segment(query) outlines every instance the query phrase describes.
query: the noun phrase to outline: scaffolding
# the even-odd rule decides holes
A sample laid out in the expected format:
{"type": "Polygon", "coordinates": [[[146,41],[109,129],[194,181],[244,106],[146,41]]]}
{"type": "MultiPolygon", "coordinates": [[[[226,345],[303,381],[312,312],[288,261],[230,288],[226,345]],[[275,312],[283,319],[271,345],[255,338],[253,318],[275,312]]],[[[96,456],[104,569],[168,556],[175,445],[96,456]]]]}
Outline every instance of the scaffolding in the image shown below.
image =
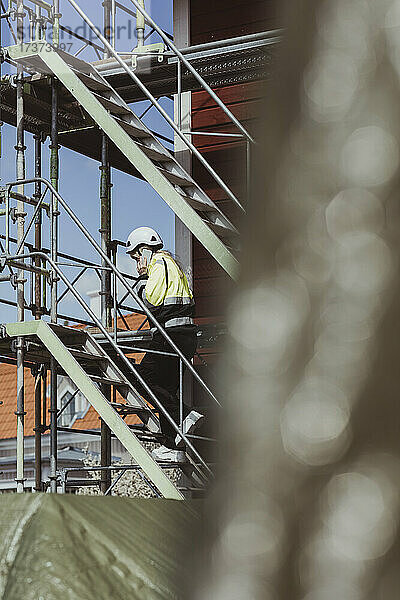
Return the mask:
{"type": "MultiPolygon", "coordinates": [[[[7,8],[1,1],[3,32],[7,28],[15,44],[1,48],[1,62],[8,64],[8,72],[1,75],[1,119],[16,126],[16,178],[0,187],[1,216],[5,225],[0,237],[0,280],[15,288],[16,301],[0,297],[0,303],[16,307],[16,322],[1,326],[0,361],[17,365],[17,492],[24,492],[24,367],[30,367],[35,377],[35,491],[65,491],[75,485],[57,465],[57,436],[61,411],[57,402],[57,374],[67,374],[101,416],[101,476],[97,483],[104,494],[112,492],[111,437],[116,436],[131,453],[137,464],[122,468],[120,476],[130,468],[138,471],[156,495],[181,499],[187,491],[203,491],[212,474],[209,453],[200,453],[197,442],[213,442],[208,438],[183,434],[184,372],[188,372],[213,404],[220,407],[217,397],[135,292],[136,278],[117,269],[117,250],[125,244],[112,236],[111,211],[112,167],[148,181],[183,223],[233,279],[238,276],[238,229],[174,157],[174,143],[200,163],[238,212],[245,212],[243,199],[239,199],[194,144],[193,136],[206,135],[244,143],[248,169],[254,138],[213,90],[221,85],[269,78],[280,30],[181,49],[177,48],[171,35],[163,30],[147,12],[144,1],[134,0],[123,3],[112,0],[98,1],[98,10],[102,15],[102,29],[97,28],[75,0],[64,0],[90,34],[81,35],[63,23],[59,0],[9,0],[7,8]],[[100,162],[100,240],[94,238],[59,192],[59,150],[62,145],[100,162]],[[166,340],[169,352],[180,364],[180,421],[175,423],[127,356],[135,352],[150,352],[154,330],[166,340]],[[186,444],[188,463],[178,466],[186,476],[186,485],[176,486],[164,472],[172,463],[156,464],[142,444],[160,439],[157,414],[162,412],[186,444]],[[228,132],[196,132],[184,126],[182,102],[186,91],[205,90],[236,130],[228,132]],[[60,215],[68,216],[79,234],[89,243],[97,258],[92,261],[61,251],[60,215]],[[100,279],[101,315],[97,316],[78,293],[75,285],[88,270],[93,270],[100,279]],[[135,20],[136,46],[122,52],[117,49],[118,22],[128,17],[135,20]],[[149,110],[157,110],[171,130],[172,138],[149,129],[142,120],[149,110]],[[42,482],[41,459],[41,437],[50,431],[50,482],[42,482]],[[34,177],[25,177],[25,132],[33,133],[35,154],[34,177]],[[143,322],[137,331],[119,332],[117,322],[128,312],[143,313],[143,322]],[[62,313],[62,300],[71,295],[84,314],[83,318],[62,313]],[[50,141],[50,178],[45,180],[42,173],[42,148],[47,136],[50,141]],[[175,114],[173,119],[159,101],[163,95],[175,100],[175,114]],[[133,112],[131,104],[145,99],[149,104],[140,117],[133,112]],[[153,406],[146,404],[135,389],[135,381],[144,386],[153,406]],[[129,413],[139,416],[141,425],[128,425],[124,420],[129,413]],[[64,40],[79,41],[79,48],[72,54],[73,44],[64,40]],[[50,399],[47,411],[47,379],[50,383],[50,399]],[[66,320],[76,327],[60,325],[66,320]],[[124,294],[118,297],[119,286],[124,294]]],[[[204,328],[203,341],[214,336],[215,330],[204,328]]]]}

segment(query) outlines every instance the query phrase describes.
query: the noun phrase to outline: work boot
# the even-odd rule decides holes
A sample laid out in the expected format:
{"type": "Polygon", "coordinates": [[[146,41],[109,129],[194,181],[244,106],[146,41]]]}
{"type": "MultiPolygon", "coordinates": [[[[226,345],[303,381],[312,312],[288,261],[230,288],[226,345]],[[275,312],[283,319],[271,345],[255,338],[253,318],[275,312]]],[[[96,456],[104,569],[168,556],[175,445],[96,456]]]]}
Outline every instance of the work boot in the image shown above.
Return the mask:
{"type": "MultiPolygon", "coordinates": [[[[201,425],[204,420],[205,416],[197,411],[192,410],[188,415],[183,422],[183,432],[185,435],[194,433],[195,430],[201,425]]],[[[175,443],[177,448],[183,448],[185,443],[182,437],[178,434],[175,439],[175,443]]]]}
{"type": "Polygon", "coordinates": [[[162,462],[183,463],[187,461],[186,455],[184,451],[176,450],[169,448],[165,446],[160,446],[160,447],[152,451],[151,455],[154,460],[162,462]]]}

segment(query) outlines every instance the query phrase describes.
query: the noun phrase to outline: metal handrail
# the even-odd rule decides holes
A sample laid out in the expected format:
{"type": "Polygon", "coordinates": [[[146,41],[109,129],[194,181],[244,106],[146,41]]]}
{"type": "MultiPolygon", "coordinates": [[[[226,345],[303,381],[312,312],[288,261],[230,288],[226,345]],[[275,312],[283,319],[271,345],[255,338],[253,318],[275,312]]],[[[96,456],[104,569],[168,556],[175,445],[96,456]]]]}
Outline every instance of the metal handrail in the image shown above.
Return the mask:
{"type": "MultiPolygon", "coordinates": [[[[52,5],[42,0],[29,0],[31,3],[47,11],[48,15],[51,15],[53,9],[52,5]]],[[[11,0],[12,3],[13,1],[16,5],[17,4],[17,0],[11,0]]]]}
{"type": "Polygon", "coordinates": [[[160,36],[169,47],[196,79],[200,84],[204,88],[217,104],[243,134],[249,142],[255,143],[254,138],[250,135],[246,129],[234,115],[206,82],[197,71],[185,57],[182,53],[165,34],[163,31],[155,22],[137,0],[130,0],[143,15],[149,24],[160,36]]]}
{"type": "Polygon", "coordinates": [[[138,86],[172,128],[176,134],[191,151],[211,175],[213,178],[235,204],[245,213],[244,208],[233,192],[215,171],[197,148],[188,140],[186,135],[182,132],[172,119],[134,72],[123,60],[108,41],[91,21],[74,0],[68,0],[88,26],[97,36],[111,55],[116,59],[119,64],[124,70],[138,86]]]}
{"type": "Polygon", "coordinates": [[[32,252],[27,254],[6,255],[6,261],[16,265],[20,269],[24,269],[27,265],[23,262],[18,261],[30,258],[38,257],[48,262],[53,269],[67,287],[84,310],[93,321],[132,373],[143,387],[151,399],[151,401],[157,408],[167,419],[175,430],[182,438],[188,447],[211,475],[212,471],[184,433],[175,422],[161,403],[157,398],[141,375],[136,370],[132,364],[112,338],[105,327],[76,290],[55,262],[46,254],[42,252],[32,252]]]}
{"type": "Polygon", "coordinates": [[[142,309],[148,318],[154,325],[173,349],[179,356],[185,365],[210,397],[215,401],[218,406],[222,406],[213,393],[195,370],[191,364],[158,321],[133,289],[126,281],[120,272],[81,222],[67,203],[49,181],[42,177],[30,178],[7,183],[7,189],[19,185],[25,185],[31,183],[39,182],[45,185],[57,199],[61,205],[86,238],[105,262],[109,266],[116,277],[142,309]]]}

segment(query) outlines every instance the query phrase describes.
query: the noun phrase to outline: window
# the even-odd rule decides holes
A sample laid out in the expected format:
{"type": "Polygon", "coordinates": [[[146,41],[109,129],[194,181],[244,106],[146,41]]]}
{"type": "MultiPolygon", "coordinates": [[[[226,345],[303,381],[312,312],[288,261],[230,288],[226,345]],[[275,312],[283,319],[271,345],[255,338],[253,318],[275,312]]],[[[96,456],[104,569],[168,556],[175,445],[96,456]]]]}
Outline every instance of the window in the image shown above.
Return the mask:
{"type": "Polygon", "coordinates": [[[74,418],[76,414],[76,407],[75,402],[76,396],[67,390],[61,399],[61,404],[60,409],[64,409],[59,418],[59,425],[65,427],[70,427],[74,418]]]}

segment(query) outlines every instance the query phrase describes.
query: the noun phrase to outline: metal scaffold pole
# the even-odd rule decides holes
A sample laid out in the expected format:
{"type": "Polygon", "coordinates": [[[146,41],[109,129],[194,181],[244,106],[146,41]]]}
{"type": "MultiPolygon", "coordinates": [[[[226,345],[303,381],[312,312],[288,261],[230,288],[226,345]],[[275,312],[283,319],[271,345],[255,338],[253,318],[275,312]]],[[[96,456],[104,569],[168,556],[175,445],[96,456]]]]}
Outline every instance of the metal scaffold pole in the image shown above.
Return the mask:
{"type": "MultiPolygon", "coordinates": [[[[50,364],[50,460],[50,476],[49,474],[51,493],[57,493],[57,412],[58,408],[57,403],[57,363],[53,357],[50,364]]],[[[51,117],[50,174],[51,182],[55,190],[58,191],[59,173],[59,158],[58,153],[59,149],[58,138],[58,93],[57,82],[55,78],[52,79],[52,108],[51,117]]],[[[57,198],[53,193],[51,201],[51,256],[53,261],[57,263],[58,247],[58,215],[59,215],[57,198]]],[[[53,270],[51,285],[51,307],[50,316],[53,323],[57,323],[57,279],[56,274],[53,270]]]]}
{"type": "MultiPolygon", "coordinates": [[[[34,135],[35,157],[35,177],[40,178],[42,174],[42,137],[41,133],[37,133],[34,135]]],[[[35,319],[40,319],[42,312],[41,308],[42,288],[41,273],[35,273],[35,291],[34,295],[35,301],[35,319]]],[[[42,245],[42,212],[40,209],[37,213],[35,220],[35,248],[40,252],[42,245]]],[[[38,180],[35,184],[34,197],[38,203],[41,197],[41,184],[38,180]]],[[[40,268],[41,264],[40,258],[35,258],[35,266],[40,268]]]]}
{"type": "MultiPolygon", "coordinates": [[[[110,246],[111,240],[111,172],[109,160],[109,144],[107,136],[103,133],[102,138],[100,175],[100,224],[101,246],[102,250],[111,258],[111,250],[110,246]]],[[[112,305],[111,298],[111,275],[104,260],[102,260],[101,283],[101,289],[100,293],[101,303],[101,321],[104,327],[108,328],[112,326],[112,322],[111,309],[112,305]]],[[[101,420],[101,466],[106,467],[111,465],[111,430],[103,420],[101,420]]],[[[103,6],[104,10],[103,14],[104,18],[104,32],[106,39],[110,41],[112,35],[111,14],[112,5],[110,0],[104,0],[103,6]]],[[[101,470],[101,492],[104,493],[111,487],[111,471],[107,470],[101,470]]],[[[111,402],[111,386],[105,384],[102,388],[103,393],[111,402]]],[[[109,53],[106,47],[105,49],[104,58],[109,58],[109,53]]]]}
{"type": "MultiPolygon", "coordinates": [[[[16,347],[17,361],[17,408],[16,412],[17,422],[17,455],[16,476],[17,492],[21,494],[24,490],[24,418],[25,414],[24,407],[24,341],[22,337],[17,339],[16,347]]],[[[24,131],[24,96],[23,67],[18,65],[17,74],[16,102],[17,106],[16,157],[16,172],[17,180],[23,180],[25,176],[25,158],[24,131]]],[[[24,307],[25,303],[24,296],[24,270],[19,268],[17,286],[17,321],[24,321],[24,307]]],[[[18,200],[16,216],[17,220],[17,237],[18,245],[24,236],[25,218],[24,201],[18,200]]],[[[17,33],[19,42],[23,44],[24,36],[23,30],[24,24],[24,13],[23,0],[17,0],[17,33]]],[[[24,185],[18,186],[18,191],[22,196],[24,193],[24,185]]]]}
{"type": "MultiPolygon", "coordinates": [[[[3,128],[2,114],[1,105],[0,107],[0,178],[1,180],[2,170],[1,162],[2,156],[2,126],[3,128]]],[[[0,48],[2,51],[2,23],[0,20],[0,48]]],[[[1,83],[2,75],[2,64],[0,59],[0,81],[1,83]]],[[[1,101],[3,93],[3,91],[0,82],[0,101],[1,101]]]]}
{"type": "MultiPolygon", "coordinates": [[[[103,0],[103,14],[104,30],[104,34],[105,38],[109,41],[111,40],[111,0],[103,0]]],[[[104,58],[109,58],[109,53],[106,47],[104,50],[104,58]]]]}
{"type": "MultiPolygon", "coordinates": [[[[101,172],[100,188],[101,216],[101,224],[100,229],[102,250],[111,258],[110,248],[111,238],[111,177],[109,159],[109,146],[107,137],[104,133],[102,136],[102,160],[100,168],[101,172]]],[[[101,321],[105,328],[110,328],[112,325],[111,310],[111,275],[106,262],[102,259],[101,286],[101,321]]],[[[111,463],[111,429],[101,420],[101,466],[109,466],[111,463]]],[[[111,486],[111,471],[104,470],[101,474],[101,491],[104,493],[111,486]]],[[[105,385],[103,388],[103,394],[111,401],[111,386],[105,385]]]]}
{"type": "Polygon", "coordinates": [[[58,28],[60,27],[59,22],[61,14],[60,15],[59,8],[59,0],[53,0],[53,45],[58,47],[59,43],[59,33],[60,29],[58,28]]]}
{"type": "Polygon", "coordinates": [[[41,445],[42,423],[42,369],[38,368],[35,374],[35,386],[34,391],[35,413],[35,424],[34,428],[35,436],[35,492],[42,492],[42,458],[41,445]]]}
{"type": "MultiPolygon", "coordinates": [[[[34,428],[35,438],[35,491],[40,493],[43,489],[42,482],[42,456],[41,445],[43,429],[42,420],[42,388],[43,368],[38,368],[35,374],[35,389],[34,393],[35,413],[35,424],[34,428]]],[[[35,277],[34,301],[35,305],[34,310],[34,315],[36,320],[40,319],[42,315],[42,287],[41,274],[36,272],[35,277]]],[[[34,135],[35,157],[35,177],[41,178],[42,172],[42,134],[39,132],[34,135]]],[[[35,222],[35,246],[38,251],[41,251],[42,245],[42,211],[38,210],[35,222]]],[[[39,180],[35,184],[35,191],[34,196],[38,203],[41,197],[41,184],[39,180]]],[[[36,267],[40,268],[41,264],[41,260],[38,256],[34,261],[36,267]]]]}
{"type": "MultiPolygon", "coordinates": [[[[136,25],[137,33],[137,46],[139,47],[143,47],[144,43],[145,21],[144,15],[139,11],[137,11],[137,21],[136,25]]],[[[144,0],[139,0],[139,3],[142,8],[145,9],[145,4],[144,0]]]]}

